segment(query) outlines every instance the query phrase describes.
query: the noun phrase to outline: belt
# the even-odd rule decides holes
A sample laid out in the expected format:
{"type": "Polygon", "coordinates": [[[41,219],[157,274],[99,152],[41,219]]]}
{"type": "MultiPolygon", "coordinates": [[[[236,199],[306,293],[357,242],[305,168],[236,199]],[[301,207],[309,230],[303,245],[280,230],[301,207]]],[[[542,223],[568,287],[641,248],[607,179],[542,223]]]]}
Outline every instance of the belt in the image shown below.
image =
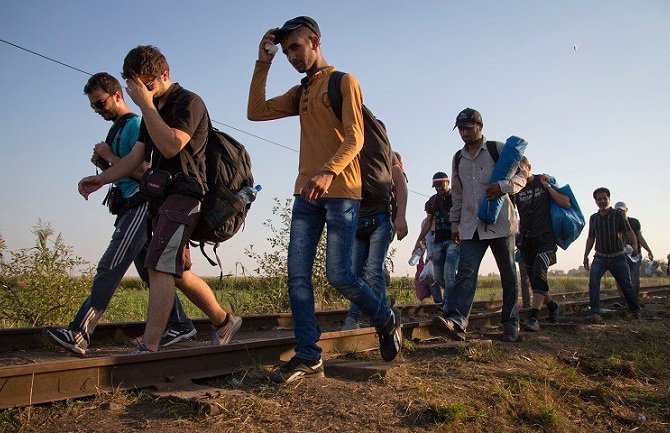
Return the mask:
{"type": "Polygon", "coordinates": [[[596,252],[595,255],[607,258],[611,258],[620,256],[626,253],[623,251],[619,251],[619,252],[608,254],[596,252]]]}

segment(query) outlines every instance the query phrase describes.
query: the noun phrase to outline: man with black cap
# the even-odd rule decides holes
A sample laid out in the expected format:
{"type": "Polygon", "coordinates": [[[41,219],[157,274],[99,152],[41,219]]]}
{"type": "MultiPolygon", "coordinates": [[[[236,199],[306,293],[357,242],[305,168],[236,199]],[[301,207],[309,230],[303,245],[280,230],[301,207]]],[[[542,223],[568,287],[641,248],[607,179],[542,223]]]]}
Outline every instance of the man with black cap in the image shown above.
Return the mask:
{"type": "Polygon", "coordinates": [[[424,208],[427,215],[423,222],[420,233],[415,244],[415,249],[421,246],[427,234],[432,231],[433,236],[432,251],[432,259],[434,270],[434,279],[438,286],[439,296],[433,295],[437,303],[446,302],[448,294],[455,282],[455,276],[459,258],[459,245],[451,240],[451,225],[449,219],[449,214],[452,207],[452,200],[449,177],[445,172],[436,172],[431,180],[436,192],[425,204],[424,208]]]}
{"type": "Polygon", "coordinates": [[[504,145],[499,142],[486,141],[482,133],[483,123],[480,112],[467,107],[457,115],[455,127],[466,145],[454,155],[452,162],[452,207],[450,213],[452,240],[460,246],[459,264],[455,283],[448,295],[443,317],[436,318],[436,324],[444,330],[451,339],[464,340],[475,291],[479,267],[486,251],[490,247],[499,269],[503,292],[503,302],[501,322],[503,326],[502,341],[511,342],[518,340],[519,320],[517,304],[518,286],[514,256],[515,234],[518,230],[518,220],[509,195],[519,192],[526,184],[525,176],[519,171],[509,179],[491,183],[491,174],[504,145]],[[503,196],[503,204],[499,215],[494,224],[486,224],[476,217],[482,198],[493,199],[503,196]]]}
{"type": "Polygon", "coordinates": [[[382,357],[385,361],[392,361],[401,350],[400,313],[378,297],[366,282],[352,271],[352,253],[362,191],[361,171],[359,156],[364,140],[361,90],[355,77],[350,74],[344,75],[341,82],[342,106],[341,121],[333,111],[328,96],[329,77],[336,69],[327,63],[321,51],[321,36],[318,24],[311,17],[301,16],[288,21],[280,28],[266,31],[259,45],[258,56],[251,82],[248,105],[248,118],[253,121],[271,120],[291,116],[300,116],[301,133],[300,137],[299,171],[295,184],[288,255],[288,286],[296,341],[295,356],[270,374],[269,379],[277,383],[286,383],[302,378],[323,377],[322,349],[316,344],[322,332],[315,317],[314,295],[311,279],[316,250],[323,228],[327,225],[327,257],[326,270],[328,281],[346,297],[359,306],[377,329],[382,357]],[[293,86],[285,94],[266,100],[266,81],[276,50],[275,44],[280,44],[283,52],[293,67],[300,73],[306,74],[300,85],[293,86]]]}

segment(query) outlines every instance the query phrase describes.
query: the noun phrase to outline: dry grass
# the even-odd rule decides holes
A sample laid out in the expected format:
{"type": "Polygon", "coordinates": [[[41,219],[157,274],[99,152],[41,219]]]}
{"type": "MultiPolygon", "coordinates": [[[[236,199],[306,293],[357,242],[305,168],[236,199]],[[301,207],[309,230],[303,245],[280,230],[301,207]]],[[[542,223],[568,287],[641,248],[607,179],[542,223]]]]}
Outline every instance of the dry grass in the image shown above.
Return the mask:
{"type": "MultiPolygon", "coordinates": [[[[444,345],[411,344],[386,377],[363,381],[329,378],[286,386],[274,386],[265,379],[266,371],[258,365],[234,376],[209,381],[207,385],[219,388],[221,395],[216,401],[220,410],[214,417],[194,409],[188,402],[159,400],[143,392],[103,394],[95,398],[32,408],[27,420],[28,409],[0,412],[0,427],[9,432],[178,432],[358,432],[539,432],[576,433],[636,431],[650,433],[670,432],[670,346],[666,343],[670,330],[670,310],[667,305],[647,305],[655,319],[633,322],[618,318],[609,320],[603,325],[584,325],[577,329],[555,328],[525,337],[521,343],[481,345],[458,349],[444,345]]],[[[380,359],[376,352],[348,356],[355,359],[380,359]]]]}

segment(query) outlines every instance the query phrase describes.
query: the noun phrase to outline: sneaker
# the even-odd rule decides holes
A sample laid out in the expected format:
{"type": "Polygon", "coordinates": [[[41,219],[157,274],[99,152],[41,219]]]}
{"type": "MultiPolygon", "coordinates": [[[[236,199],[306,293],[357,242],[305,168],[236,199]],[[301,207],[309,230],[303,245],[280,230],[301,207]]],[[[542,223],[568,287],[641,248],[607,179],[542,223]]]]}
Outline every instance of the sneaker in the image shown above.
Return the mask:
{"type": "Polygon", "coordinates": [[[559,321],[559,316],[560,304],[556,303],[556,307],[553,311],[548,309],[548,321],[551,323],[558,323],[559,321]]]}
{"type": "Polygon", "coordinates": [[[178,342],[182,341],[187,340],[193,337],[197,334],[197,330],[194,328],[187,329],[176,326],[167,329],[163,335],[160,342],[160,346],[167,347],[178,342]]]}
{"type": "Polygon", "coordinates": [[[90,342],[89,337],[83,333],[81,331],[69,328],[64,328],[46,327],[46,334],[54,341],[61,346],[73,353],[80,356],[85,356],[86,350],[90,342]]]}
{"type": "Polygon", "coordinates": [[[630,312],[630,316],[632,321],[641,321],[641,314],[640,310],[638,310],[630,312]]]}
{"type": "Polygon", "coordinates": [[[400,318],[402,313],[396,308],[392,306],[392,316],[387,324],[382,328],[377,328],[377,333],[379,341],[381,357],[387,362],[391,362],[400,352],[402,348],[402,338],[400,318]]]}
{"type": "Polygon", "coordinates": [[[540,324],[537,318],[530,318],[526,324],[525,323],[524,329],[527,331],[535,332],[539,332],[541,328],[540,329],[540,324]]]}
{"type": "Polygon", "coordinates": [[[360,329],[360,327],[359,322],[355,319],[349,316],[347,316],[341,329],[342,331],[355,330],[360,329]]]}
{"type": "Polygon", "coordinates": [[[519,337],[519,323],[509,323],[503,325],[503,329],[502,340],[504,342],[516,342],[519,337]]]}
{"type": "Polygon", "coordinates": [[[432,324],[445,333],[446,333],[449,338],[455,341],[465,341],[466,337],[465,332],[462,328],[453,321],[442,316],[438,314],[435,318],[432,324]]]}
{"type": "Polygon", "coordinates": [[[321,359],[314,361],[308,361],[294,356],[291,360],[277,368],[268,375],[269,380],[275,383],[289,383],[299,379],[323,378],[324,374],[323,363],[321,359]]]}
{"type": "Polygon", "coordinates": [[[130,355],[144,354],[147,353],[153,353],[155,352],[151,350],[143,343],[139,343],[130,353],[130,355]]]}
{"type": "Polygon", "coordinates": [[[242,322],[242,318],[238,316],[233,315],[232,313],[227,313],[227,321],[222,325],[212,331],[211,344],[214,345],[225,345],[229,343],[236,332],[241,328],[242,322]]]}

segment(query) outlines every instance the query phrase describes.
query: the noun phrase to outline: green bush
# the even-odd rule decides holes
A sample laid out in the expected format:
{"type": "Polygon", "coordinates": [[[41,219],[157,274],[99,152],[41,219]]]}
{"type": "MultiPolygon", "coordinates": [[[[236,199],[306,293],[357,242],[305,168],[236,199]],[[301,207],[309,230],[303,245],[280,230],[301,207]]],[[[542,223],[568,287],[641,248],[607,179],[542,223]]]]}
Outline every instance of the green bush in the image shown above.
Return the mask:
{"type": "MultiPolygon", "coordinates": [[[[264,278],[268,278],[275,283],[269,289],[276,293],[267,294],[270,299],[288,299],[287,274],[287,254],[290,237],[291,211],[292,198],[286,199],[283,205],[278,198],[274,198],[275,203],[272,210],[273,215],[279,217],[279,227],[270,218],[262,224],[271,231],[272,235],[266,239],[270,246],[269,250],[260,254],[255,251],[252,244],[244,250],[246,256],[256,261],[257,267],[254,271],[264,278]]],[[[328,282],[326,276],[326,229],[325,227],[317,247],[316,256],[312,271],[312,281],[316,306],[320,309],[328,309],[341,303],[344,299],[328,282]]]]}
{"type": "Polygon", "coordinates": [[[5,242],[0,243],[0,253],[2,257],[0,264],[0,322],[3,327],[16,326],[39,326],[52,323],[66,323],[70,321],[82,300],[88,293],[92,279],[92,273],[89,268],[82,276],[74,277],[73,273],[88,264],[82,258],[73,256],[72,247],[65,244],[59,233],[52,242],[54,232],[49,223],[45,224],[40,219],[32,231],[36,237],[36,243],[34,247],[8,252],[9,258],[5,258],[5,242]]]}

